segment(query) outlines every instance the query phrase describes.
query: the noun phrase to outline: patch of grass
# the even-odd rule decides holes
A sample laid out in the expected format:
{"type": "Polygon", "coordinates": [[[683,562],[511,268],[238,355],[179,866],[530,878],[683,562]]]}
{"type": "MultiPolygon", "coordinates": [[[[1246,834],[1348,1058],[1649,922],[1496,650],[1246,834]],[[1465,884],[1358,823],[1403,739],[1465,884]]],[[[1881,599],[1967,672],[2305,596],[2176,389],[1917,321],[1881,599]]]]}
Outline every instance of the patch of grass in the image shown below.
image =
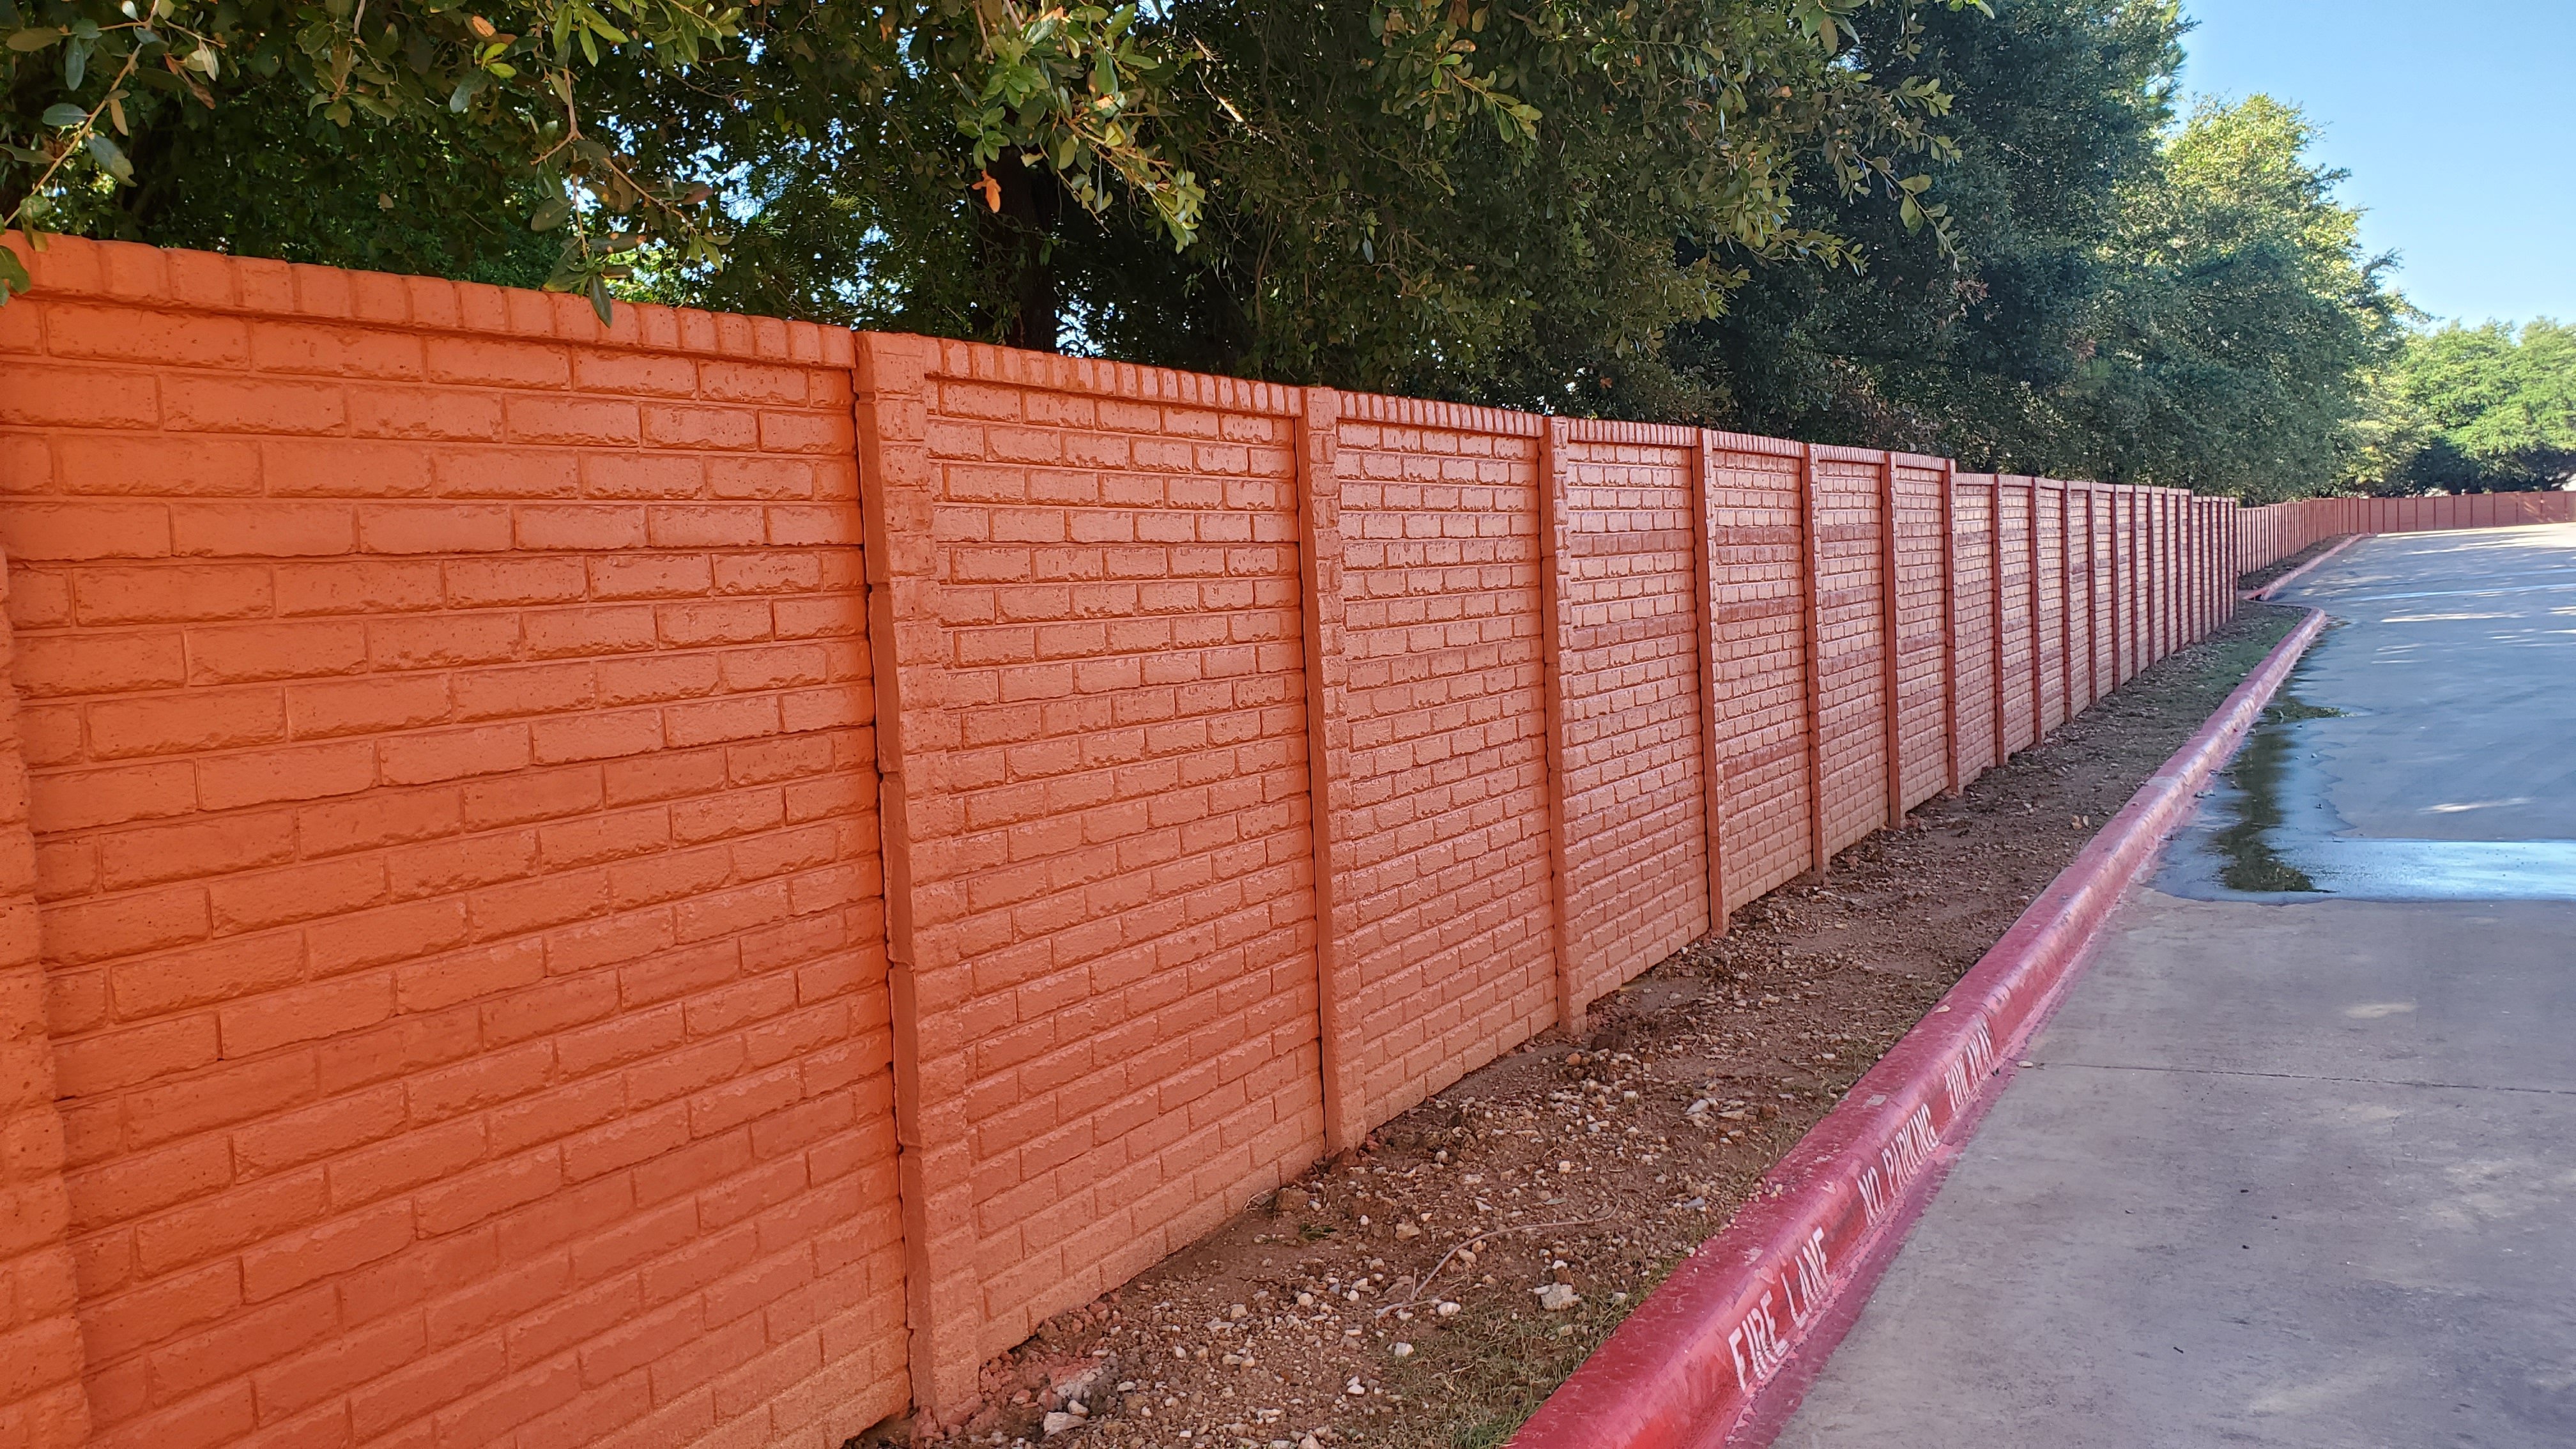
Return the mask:
{"type": "Polygon", "coordinates": [[[1452,1320],[1438,1349],[1403,1372],[1402,1393],[1421,1402],[1429,1412],[1431,1433],[1418,1440],[1408,1433],[1403,1441],[1445,1444],[1452,1449],[1494,1449],[1507,1441],[1539,1406],[1677,1266],[1679,1259],[1658,1262],[1653,1270],[1627,1286],[1627,1302],[1611,1303],[1608,1289],[1590,1290],[1573,1310],[1552,1314],[1493,1306],[1452,1320]]]}

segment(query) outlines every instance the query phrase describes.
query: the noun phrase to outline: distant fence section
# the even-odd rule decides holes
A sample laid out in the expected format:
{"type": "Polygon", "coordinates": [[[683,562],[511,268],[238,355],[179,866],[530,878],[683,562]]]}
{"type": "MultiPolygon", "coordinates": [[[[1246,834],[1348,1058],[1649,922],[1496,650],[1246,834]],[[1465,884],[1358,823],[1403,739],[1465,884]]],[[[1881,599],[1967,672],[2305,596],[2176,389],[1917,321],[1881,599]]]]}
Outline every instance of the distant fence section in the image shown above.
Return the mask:
{"type": "Polygon", "coordinates": [[[2316,498],[2241,510],[2238,526],[2238,568],[2248,573],[2326,539],[2351,534],[2395,533],[2576,522],[2576,492],[2555,491],[2392,498],[2316,498]]]}
{"type": "Polygon", "coordinates": [[[642,306],[604,328],[575,298],[57,239],[0,321],[0,510],[11,682],[0,724],[8,1279],[0,1443],[35,1445],[801,1445],[824,1449],[906,1407],[970,1406],[980,1364],[1431,1093],[1591,1004],[1751,900],[2000,761],[2231,613],[2237,574],[2334,533],[2566,518],[2565,497],[2309,502],[2255,510],[2172,490],[1957,473],[1946,460],[1667,427],[1575,421],[642,306]]]}

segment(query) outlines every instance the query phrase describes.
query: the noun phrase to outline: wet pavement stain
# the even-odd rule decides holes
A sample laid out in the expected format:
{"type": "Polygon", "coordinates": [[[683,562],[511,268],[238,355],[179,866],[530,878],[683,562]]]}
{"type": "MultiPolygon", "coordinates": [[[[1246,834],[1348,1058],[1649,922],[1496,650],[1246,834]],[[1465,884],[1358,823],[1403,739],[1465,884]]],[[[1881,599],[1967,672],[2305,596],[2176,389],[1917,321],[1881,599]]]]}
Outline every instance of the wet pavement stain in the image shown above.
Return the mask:
{"type": "Polygon", "coordinates": [[[2228,861],[2220,872],[2221,883],[2231,890],[2252,893],[2316,893],[2320,890],[2309,875],[2283,859],[2273,845],[2273,833],[2284,824],[2281,797],[2288,758],[2293,745],[2290,726],[2307,719],[2341,716],[2342,711],[2307,704],[2286,688],[2260,719],[2251,737],[2225,774],[2237,791],[2230,802],[2236,821],[2211,837],[2209,846],[2228,861]]]}

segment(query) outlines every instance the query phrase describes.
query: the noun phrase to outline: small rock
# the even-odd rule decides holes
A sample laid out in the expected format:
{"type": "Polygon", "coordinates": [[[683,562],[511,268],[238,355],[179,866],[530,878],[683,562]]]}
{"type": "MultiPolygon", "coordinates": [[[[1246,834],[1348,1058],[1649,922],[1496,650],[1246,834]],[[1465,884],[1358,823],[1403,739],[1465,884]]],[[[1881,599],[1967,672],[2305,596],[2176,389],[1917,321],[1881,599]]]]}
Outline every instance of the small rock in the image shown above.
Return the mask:
{"type": "Polygon", "coordinates": [[[1311,1205],[1312,1198],[1305,1188],[1294,1186],[1281,1188],[1277,1196],[1277,1206],[1284,1211],[1302,1211],[1311,1205]]]}
{"type": "Polygon", "coordinates": [[[1301,1437],[1298,1443],[1297,1449],[1323,1449],[1314,1435],[1310,1433],[1301,1437]]]}
{"type": "Polygon", "coordinates": [[[1365,1396],[1367,1391],[1357,1376],[1351,1376],[1348,1381],[1344,1392],[1351,1396],[1365,1396]]]}
{"type": "Polygon", "coordinates": [[[1391,1349],[1392,1356],[1398,1359],[1409,1358],[1414,1352],[1412,1344],[1405,1342],[1396,1342],[1391,1349]]]}
{"type": "Polygon", "coordinates": [[[1082,1418],[1067,1412],[1057,1411],[1046,1414],[1042,1421],[1042,1428],[1045,1435],[1054,1436],[1082,1426],[1086,1421],[1082,1418]]]}
{"type": "Polygon", "coordinates": [[[1449,1317],[1454,1316],[1461,1311],[1461,1305],[1453,1301],[1443,1301],[1438,1304],[1436,1310],[1437,1314],[1442,1317],[1449,1317]]]}
{"type": "Polygon", "coordinates": [[[1413,1223],[1407,1222],[1401,1222],[1394,1228],[1394,1236],[1400,1240],[1410,1240],[1421,1236],[1421,1229],[1413,1223]]]}
{"type": "Polygon", "coordinates": [[[1235,1303],[1228,1310],[1228,1318],[1235,1321],[1241,1321],[1249,1316],[1249,1311],[1247,1305],[1240,1303],[1235,1303]]]}
{"type": "Polygon", "coordinates": [[[1562,1283],[1551,1283],[1534,1290],[1543,1311],[1554,1312],[1570,1309],[1581,1301],[1579,1295],[1572,1286],[1562,1283]]]}

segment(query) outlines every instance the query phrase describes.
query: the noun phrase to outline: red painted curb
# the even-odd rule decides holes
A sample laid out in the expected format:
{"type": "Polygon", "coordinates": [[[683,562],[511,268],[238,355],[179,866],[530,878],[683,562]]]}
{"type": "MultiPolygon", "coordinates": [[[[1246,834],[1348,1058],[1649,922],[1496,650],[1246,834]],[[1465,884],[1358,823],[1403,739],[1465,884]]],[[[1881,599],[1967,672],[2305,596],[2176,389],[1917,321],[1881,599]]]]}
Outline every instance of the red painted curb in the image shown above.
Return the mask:
{"type": "Polygon", "coordinates": [[[2244,598],[2259,601],[2269,601],[2276,592],[2301,576],[2323,564],[2345,549],[2373,534],[2352,534],[2345,537],[2306,562],[2286,572],[2260,587],[2245,594],[2244,598]]]}
{"type": "Polygon", "coordinates": [[[2115,904],[2193,807],[2202,786],[2237,746],[2326,620],[2312,610],[2023,913],[1995,947],[1771,1170],[1733,1222],[1694,1251],[1508,1441],[1513,1449],[1758,1449],[1784,1424],[1999,1088],[2015,1053],[2055,1005],[2115,904]]]}

